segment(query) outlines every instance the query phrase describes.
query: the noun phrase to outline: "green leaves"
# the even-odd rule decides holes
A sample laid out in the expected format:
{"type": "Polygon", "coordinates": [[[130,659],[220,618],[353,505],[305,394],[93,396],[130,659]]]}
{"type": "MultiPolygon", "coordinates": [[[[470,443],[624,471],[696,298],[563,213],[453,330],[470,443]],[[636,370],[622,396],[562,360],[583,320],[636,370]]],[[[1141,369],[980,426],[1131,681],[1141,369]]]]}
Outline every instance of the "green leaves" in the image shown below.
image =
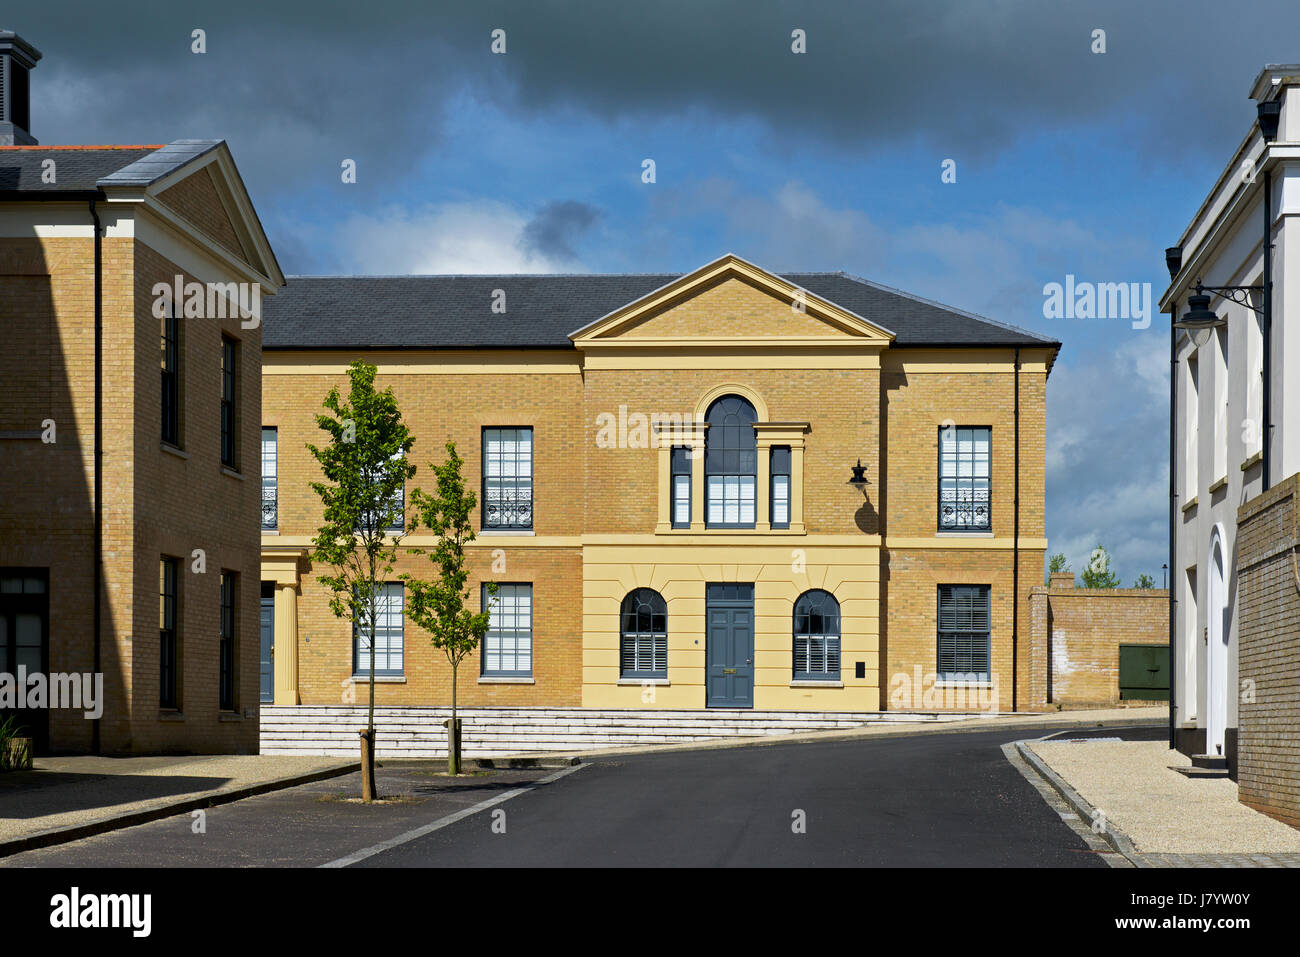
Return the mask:
{"type": "Polygon", "coordinates": [[[334,614],[364,628],[371,627],[374,603],[385,576],[391,573],[398,545],[403,534],[402,498],[406,482],[417,470],[407,459],[415,441],[404,424],[391,389],[375,390],[376,367],[358,359],[348,367],[350,390],[345,402],[336,387],[331,389],[323,403],[326,413],[316,415],[317,426],[329,436],[329,442],[319,447],[310,443],[306,446],[320,465],[324,481],[310,484],[323,503],[323,523],[313,541],[312,562],[331,566],[334,571],[317,577],[333,593],[329,605],[334,614]]]}
{"type": "Polygon", "coordinates": [[[1081,580],[1084,587],[1089,588],[1104,588],[1108,589],[1120,587],[1120,579],[1111,569],[1111,558],[1105,547],[1099,544],[1091,554],[1088,563],[1081,575],[1081,580]]]}
{"type": "MultiPolygon", "coordinates": [[[[490,606],[478,612],[470,610],[468,572],[465,567],[465,545],[475,539],[471,519],[478,498],[465,484],[462,472],[464,460],[458,455],[454,442],[447,442],[447,460],[440,465],[429,465],[436,478],[436,493],[431,495],[419,489],[412,490],[411,503],[414,513],[410,528],[425,527],[438,539],[431,551],[411,549],[411,554],[426,554],[438,574],[430,581],[408,574],[400,576],[408,588],[407,613],[411,620],[429,633],[432,645],[443,650],[454,668],[479,645],[489,628],[490,606]]],[[[486,585],[489,597],[496,595],[497,585],[489,581],[486,585]]]]}

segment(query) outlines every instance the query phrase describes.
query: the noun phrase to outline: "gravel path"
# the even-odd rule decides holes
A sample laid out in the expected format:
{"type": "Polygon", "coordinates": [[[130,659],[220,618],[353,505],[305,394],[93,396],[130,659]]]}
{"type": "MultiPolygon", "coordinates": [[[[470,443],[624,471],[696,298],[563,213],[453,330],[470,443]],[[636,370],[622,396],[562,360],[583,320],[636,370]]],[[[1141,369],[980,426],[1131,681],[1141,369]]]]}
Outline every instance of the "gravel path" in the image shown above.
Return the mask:
{"type": "Polygon", "coordinates": [[[1173,770],[1169,766],[1190,766],[1190,759],[1161,742],[1086,741],[1034,741],[1028,746],[1081,795],[1126,834],[1140,851],[1151,853],[1204,854],[1234,854],[1300,852],[1300,832],[1239,803],[1236,783],[1227,778],[1191,779],[1173,770]]]}

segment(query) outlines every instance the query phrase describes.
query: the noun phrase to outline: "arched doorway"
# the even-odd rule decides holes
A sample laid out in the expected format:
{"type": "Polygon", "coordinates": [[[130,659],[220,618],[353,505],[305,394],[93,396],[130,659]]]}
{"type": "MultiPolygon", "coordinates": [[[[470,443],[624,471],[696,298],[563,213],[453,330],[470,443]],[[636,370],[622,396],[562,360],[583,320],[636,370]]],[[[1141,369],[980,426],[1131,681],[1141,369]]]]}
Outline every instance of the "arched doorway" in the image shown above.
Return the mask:
{"type": "Polygon", "coordinates": [[[1227,678],[1229,627],[1227,613],[1227,568],[1222,524],[1216,524],[1211,536],[1209,552],[1206,612],[1207,631],[1206,636],[1206,754],[1222,756],[1224,751],[1228,704],[1228,690],[1227,678]]]}

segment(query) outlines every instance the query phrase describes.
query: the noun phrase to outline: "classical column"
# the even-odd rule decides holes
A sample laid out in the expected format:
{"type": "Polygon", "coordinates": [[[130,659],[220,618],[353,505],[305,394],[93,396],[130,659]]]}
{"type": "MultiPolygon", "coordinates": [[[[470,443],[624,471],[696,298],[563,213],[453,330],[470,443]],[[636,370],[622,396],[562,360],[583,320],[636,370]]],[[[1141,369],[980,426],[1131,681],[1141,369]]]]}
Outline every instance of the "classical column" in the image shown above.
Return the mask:
{"type": "Polygon", "coordinates": [[[275,626],[273,652],[275,688],[273,701],[277,705],[296,705],[300,703],[298,687],[297,596],[297,583],[277,582],[275,593],[275,626]]]}
{"type": "Polygon", "coordinates": [[[770,531],[771,504],[770,499],[771,484],[770,473],[771,440],[760,432],[756,440],[757,459],[755,501],[755,530],[761,532],[770,531]]]}
{"type": "Polygon", "coordinates": [[[262,580],[274,583],[274,632],[273,639],[274,705],[299,705],[297,605],[300,563],[307,550],[282,547],[263,549],[261,570],[262,580]]]}

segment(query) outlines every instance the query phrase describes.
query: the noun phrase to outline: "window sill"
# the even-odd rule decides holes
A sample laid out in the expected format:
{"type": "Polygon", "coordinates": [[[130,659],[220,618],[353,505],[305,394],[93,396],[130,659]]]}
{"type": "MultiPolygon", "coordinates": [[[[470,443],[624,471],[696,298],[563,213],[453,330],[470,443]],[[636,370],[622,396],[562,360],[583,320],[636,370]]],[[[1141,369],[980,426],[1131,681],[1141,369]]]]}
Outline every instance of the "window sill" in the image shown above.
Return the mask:
{"type": "MultiPolygon", "coordinates": [[[[376,675],[374,679],[376,684],[384,684],[388,683],[397,684],[402,684],[407,682],[407,678],[403,675],[376,675]]],[[[354,675],[348,679],[353,684],[364,684],[368,685],[370,681],[369,675],[354,675]]]]}
{"type": "Polygon", "coordinates": [[[185,718],[183,712],[176,710],[160,710],[158,716],[159,721],[172,722],[184,722],[185,718]]]}
{"type": "Polygon", "coordinates": [[[620,686],[634,686],[638,687],[645,686],[667,687],[670,686],[670,680],[666,678],[648,678],[620,677],[616,684],[620,686]]]}
{"type": "Polygon", "coordinates": [[[1198,498],[1194,496],[1181,507],[1181,511],[1185,514],[1197,508],[1198,504],[1198,498]]]}
{"type": "Polygon", "coordinates": [[[1208,491],[1211,495],[1227,487],[1228,483],[1228,478],[1226,474],[1220,478],[1209,486],[1208,491]]]}
{"type": "Polygon", "coordinates": [[[754,527],[755,526],[733,527],[704,526],[682,527],[663,525],[656,525],[655,535],[700,535],[715,536],[736,535],[759,536],[771,535],[778,536],[803,536],[807,534],[805,525],[800,524],[784,528],[754,527]]]}
{"type": "Polygon", "coordinates": [[[218,712],[218,722],[242,722],[244,719],[242,715],[236,712],[218,712]]]}
{"type": "Polygon", "coordinates": [[[960,680],[939,679],[934,683],[933,687],[938,688],[985,688],[990,689],[995,686],[991,681],[987,680],[964,681],[960,680]]]}
{"type": "Polygon", "coordinates": [[[477,533],[479,537],[527,537],[536,535],[535,529],[482,529],[477,533]]]}
{"type": "Polygon", "coordinates": [[[1240,466],[1241,471],[1247,471],[1256,465],[1261,463],[1263,458],[1262,451],[1255,453],[1245,460],[1240,466]]]}
{"type": "Polygon", "coordinates": [[[160,447],[161,451],[167,454],[174,456],[183,460],[188,460],[190,456],[188,452],[178,447],[165,442],[161,442],[160,447]]]}
{"type": "Polygon", "coordinates": [[[794,688],[843,688],[844,684],[841,680],[819,679],[792,679],[789,683],[789,687],[794,688]]]}
{"type": "Polygon", "coordinates": [[[280,532],[278,528],[261,528],[261,535],[275,535],[279,536],[280,532]]]}
{"type": "Polygon", "coordinates": [[[241,481],[245,481],[246,477],[242,473],[227,466],[222,465],[220,469],[222,474],[241,481]]]}
{"type": "Polygon", "coordinates": [[[523,676],[480,676],[478,679],[478,684],[502,684],[533,685],[536,683],[534,678],[523,676]]]}
{"type": "Polygon", "coordinates": [[[990,529],[973,529],[969,530],[949,529],[941,529],[936,531],[935,537],[940,538],[994,538],[994,532],[990,529]]]}

